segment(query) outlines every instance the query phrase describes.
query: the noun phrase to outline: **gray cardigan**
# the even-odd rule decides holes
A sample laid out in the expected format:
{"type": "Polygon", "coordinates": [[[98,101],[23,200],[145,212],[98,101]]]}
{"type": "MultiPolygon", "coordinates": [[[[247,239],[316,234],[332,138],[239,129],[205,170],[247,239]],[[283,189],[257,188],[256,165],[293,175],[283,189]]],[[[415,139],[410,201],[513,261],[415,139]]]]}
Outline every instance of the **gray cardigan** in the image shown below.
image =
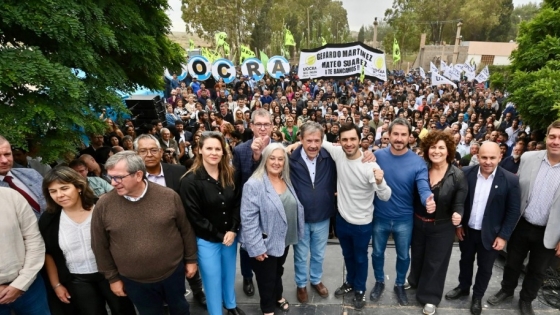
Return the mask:
{"type": "MultiPolygon", "coordinates": [[[[247,251],[250,257],[255,257],[264,253],[270,256],[277,257],[281,257],[286,249],[285,241],[287,230],[287,221],[284,208],[278,193],[274,189],[266,173],[262,179],[250,178],[243,187],[243,191],[241,205],[241,223],[240,242],[247,251]],[[268,235],[263,240],[263,234],[268,235]]],[[[298,206],[298,240],[302,239],[304,232],[304,209],[297,196],[293,187],[288,184],[288,188],[292,193],[296,199],[298,206]]]]}

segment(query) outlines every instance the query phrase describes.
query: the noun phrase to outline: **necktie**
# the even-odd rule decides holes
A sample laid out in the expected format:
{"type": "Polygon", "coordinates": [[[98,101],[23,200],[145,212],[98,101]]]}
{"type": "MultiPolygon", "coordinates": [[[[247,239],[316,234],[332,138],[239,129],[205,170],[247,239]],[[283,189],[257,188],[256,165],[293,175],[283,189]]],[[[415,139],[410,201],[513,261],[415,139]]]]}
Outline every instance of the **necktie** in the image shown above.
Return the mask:
{"type": "Polygon", "coordinates": [[[19,192],[28,202],[31,207],[32,207],[34,211],[39,212],[40,212],[40,205],[27,193],[22,189],[17,186],[13,181],[13,180],[12,176],[5,176],[4,178],[4,182],[8,183],[9,186],[13,189],[19,192]]]}

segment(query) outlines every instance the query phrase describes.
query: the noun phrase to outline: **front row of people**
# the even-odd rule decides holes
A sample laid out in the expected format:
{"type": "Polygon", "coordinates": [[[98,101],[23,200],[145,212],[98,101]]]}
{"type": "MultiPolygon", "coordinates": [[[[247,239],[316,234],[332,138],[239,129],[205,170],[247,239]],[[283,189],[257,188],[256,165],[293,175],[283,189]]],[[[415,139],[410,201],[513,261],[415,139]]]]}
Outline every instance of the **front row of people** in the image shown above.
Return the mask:
{"type": "MultiPolygon", "coordinates": [[[[15,205],[26,201],[21,194],[10,195],[1,190],[7,215],[12,214],[22,237],[7,241],[19,251],[32,248],[24,262],[32,265],[32,251],[36,257],[43,256],[42,241],[46,246],[46,278],[61,303],[49,305],[53,313],[106,314],[106,302],[113,314],[135,314],[134,305],[141,315],[163,314],[164,303],[168,305],[171,314],[191,314],[185,296],[185,279],[194,277],[199,266],[204,287],[208,295],[208,312],[220,315],[224,306],[230,314],[245,314],[236,305],[234,285],[237,239],[249,254],[261,297],[261,310],[271,315],[276,307],[287,310],[290,305],[283,295],[282,277],[289,246],[297,244],[305,235],[304,209],[291,183],[287,154],[281,145],[273,143],[260,148],[261,162],[244,187],[236,187],[228,150],[222,136],[216,132],[205,132],[200,139],[200,152],[192,168],[183,176],[178,194],[157,184],[157,174],[149,182],[145,161],[136,152],[122,152],[110,157],[105,166],[115,192],[108,193],[97,202],[84,177],[68,167],[57,167],[44,177],[43,188],[48,210],[39,220],[40,242],[33,246],[38,236],[26,217],[33,217],[32,208],[15,205]]],[[[494,143],[483,143],[479,153],[480,166],[460,170],[450,164],[456,147],[448,134],[436,131],[429,134],[422,145],[427,166],[427,185],[416,193],[413,217],[412,267],[407,281],[416,289],[416,297],[424,306],[423,314],[433,314],[442,297],[454,234],[460,239],[461,256],[459,286],[446,294],[447,300],[470,294],[474,260],[477,256],[478,269],[474,284],[471,312],[476,315],[482,312],[481,301],[489,282],[495,257],[509,240],[508,256],[501,290],[487,301],[491,304],[498,304],[513,295],[525,255],[530,251],[529,265],[519,304],[522,314],[534,314],[531,305],[543,280],[544,270],[554,255],[560,253],[560,232],[552,227],[560,221],[557,205],[560,177],[560,121],[552,124],[547,131],[547,151],[523,157],[518,178],[497,166],[500,159],[499,147],[494,143]]],[[[365,303],[365,281],[367,277],[367,243],[360,246],[356,231],[374,234],[374,260],[379,249],[375,242],[376,220],[371,214],[390,215],[380,201],[396,200],[413,188],[402,186],[403,172],[392,171],[389,177],[381,171],[400,156],[408,157],[409,150],[399,146],[408,126],[396,123],[388,128],[394,143],[377,157],[379,165],[362,163],[357,130],[349,125],[340,133],[342,147],[322,144],[337,164],[339,203],[337,226],[347,272],[346,282],[334,294],[339,296],[354,290],[354,306],[361,309],[365,303]],[[375,191],[376,210],[371,209],[375,191]]],[[[21,275],[9,283],[0,285],[0,304],[23,302],[20,287],[29,292],[43,285],[40,277],[21,275]]],[[[370,295],[371,300],[379,299],[384,286],[374,262],[377,283],[370,295]]],[[[399,279],[395,291],[401,305],[409,304],[399,279]]],[[[413,169],[407,164],[412,187],[419,184],[419,169],[413,169]]],[[[403,255],[401,264],[409,265],[403,255]]],[[[9,309],[0,307],[2,315],[9,309]]]]}

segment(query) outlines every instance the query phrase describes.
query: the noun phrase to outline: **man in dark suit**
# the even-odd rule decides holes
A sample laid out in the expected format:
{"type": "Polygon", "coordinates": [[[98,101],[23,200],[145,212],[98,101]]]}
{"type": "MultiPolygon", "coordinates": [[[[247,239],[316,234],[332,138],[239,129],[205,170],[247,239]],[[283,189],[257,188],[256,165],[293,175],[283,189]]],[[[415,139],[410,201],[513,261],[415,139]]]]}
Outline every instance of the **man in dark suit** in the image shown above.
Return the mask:
{"type": "MultiPolygon", "coordinates": [[[[270,134],[272,126],[272,119],[270,113],[266,110],[261,108],[253,112],[251,119],[251,126],[254,136],[253,138],[235,147],[233,151],[233,165],[235,169],[235,181],[236,187],[242,188],[260,163],[262,152],[266,146],[270,143],[270,134]]],[[[241,271],[243,278],[243,291],[248,296],[254,296],[253,274],[251,267],[250,259],[247,251],[242,248],[240,250],[240,259],[241,271]]]]}
{"type": "MultiPolygon", "coordinates": [[[[181,165],[174,165],[161,162],[163,154],[159,141],[153,136],[148,134],[143,134],[136,138],[134,142],[134,148],[137,153],[143,160],[147,170],[147,178],[150,182],[158,184],[172,189],[178,193],[181,176],[186,173],[186,168],[181,165]]],[[[206,308],[206,297],[202,287],[202,281],[198,269],[196,273],[192,278],[187,278],[195,299],[206,308]]]]}
{"type": "Polygon", "coordinates": [[[500,159],[500,149],[498,144],[488,141],[481,146],[479,152],[479,165],[468,167],[463,169],[468,182],[469,190],[469,196],[465,202],[464,213],[461,224],[456,230],[456,234],[460,241],[461,258],[460,263],[459,286],[447,293],[446,298],[452,300],[468,295],[472,281],[474,260],[476,255],[478,268],[473,289],[473,295],[470,309],[472,314],[479,315],[482,311],[481,301],[490,280],[494,261],[509,239],[520,216],[520,189],[518,177],[498,166],[500,159]]]}

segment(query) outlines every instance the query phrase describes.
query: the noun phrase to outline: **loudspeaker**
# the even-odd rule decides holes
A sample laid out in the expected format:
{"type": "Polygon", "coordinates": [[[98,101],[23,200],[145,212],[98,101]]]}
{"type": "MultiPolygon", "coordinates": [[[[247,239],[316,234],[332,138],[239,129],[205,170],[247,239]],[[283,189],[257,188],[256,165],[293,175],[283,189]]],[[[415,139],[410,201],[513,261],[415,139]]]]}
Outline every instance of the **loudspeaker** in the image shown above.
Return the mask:
{"type": "Polygon", "coordinates": [[[156,119],[161,121],[165,126],[166,120],[166,110],[164,105],[159,95],[133,95],[126,99],[125,102],[127,107],[131,112],[131,118],[135,126],[141,126],[146,123],[150,123],[156,119]]]}

